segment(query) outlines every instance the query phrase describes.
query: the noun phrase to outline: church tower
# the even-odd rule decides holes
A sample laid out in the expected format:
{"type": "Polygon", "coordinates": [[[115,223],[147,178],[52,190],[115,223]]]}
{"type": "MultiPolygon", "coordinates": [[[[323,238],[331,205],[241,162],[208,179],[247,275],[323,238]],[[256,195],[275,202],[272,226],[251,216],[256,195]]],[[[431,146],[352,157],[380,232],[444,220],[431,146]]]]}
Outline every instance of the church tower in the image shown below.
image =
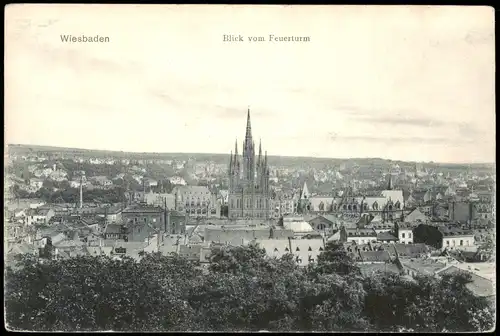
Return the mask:
{"type": "Polygon", "coordinates": [[[269,186],[269,170],[267,162],[267,151],[264,158],[262,154],[262,144],[259,142],[259,151],[256,161],[255,144],[252,134],[250,111],[248,108],[245,135],[243,143],[241,162],[241,167],[239,158],[237,140],[235,144],[234,157],[232,151],[229,160],[229,170],[228,174],[229,184],[228,216],[231,218],[259,218],[266,219],[270,217],[269,200],[270,195],[269,186]]]}

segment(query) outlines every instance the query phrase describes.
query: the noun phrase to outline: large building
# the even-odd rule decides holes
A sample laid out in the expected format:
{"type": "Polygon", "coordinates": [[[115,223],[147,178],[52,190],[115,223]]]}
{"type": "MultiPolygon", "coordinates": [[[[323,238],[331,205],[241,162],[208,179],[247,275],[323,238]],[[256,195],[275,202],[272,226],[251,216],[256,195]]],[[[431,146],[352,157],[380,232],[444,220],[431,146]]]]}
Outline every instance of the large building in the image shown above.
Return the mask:
{"type": "Polygon", "coordinates": [[[312,196],[308,190],[307,183],[305,183],[301,191],[298,204],[301,212],[306,213],[313,213],[320,214],[324,213],[337,214],[341,215],[345,218],[350,217],[356,219],[368,214],[380,218],[382,222],[392,222],[399,219],[403,216],[404,204],[403,190],[394,190],[391,175],[389,175],[388,184],[385,190],[381,190],[378,195],[370,196],[361,195],[355,192],[351,186],[344,190],[341,196],[334,195],[318,196],[312,196]]]}
{"type": "Polygon", "coordinates": [[[238,146],[236,141],[235,148],[235,154],[231,153],[229,168],[228,212],[229,219],[247,218],[254,219],[269,219],[271,215],[269,179],[269,169],[267,161],[267,151],[263,157],[261,144],[259,144],[259,151],[256,161],[255,144],[252,138],[250,115],[250,111],[248,110],[245,140],[243,143],[243,151],[241,161],[238,152],[238,146]]]}

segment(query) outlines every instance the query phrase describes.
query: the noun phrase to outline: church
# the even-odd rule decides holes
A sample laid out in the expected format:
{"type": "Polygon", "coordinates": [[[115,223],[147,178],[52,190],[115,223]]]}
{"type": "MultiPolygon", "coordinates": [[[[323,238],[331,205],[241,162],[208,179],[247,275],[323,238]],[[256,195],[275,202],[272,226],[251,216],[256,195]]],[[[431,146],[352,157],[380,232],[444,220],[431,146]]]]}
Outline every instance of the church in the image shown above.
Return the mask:
{"type": "Polygon", "coordinates": [[[228,174],[229,179],[228,200],[228,217],[231,219],[269,219],[271,216],[270,201],[269,174],[269,169],[267,161],[267,152],[262,156],[262,148],[260,142],[257,157],[255,151],[255,144],[252,137],[250,114],[250,110],[248,108],[246,131],[242,149],[242,156],[240,157],[238,153],[238,145],[236,140],[234,154],[231,151],[228,174]]]}

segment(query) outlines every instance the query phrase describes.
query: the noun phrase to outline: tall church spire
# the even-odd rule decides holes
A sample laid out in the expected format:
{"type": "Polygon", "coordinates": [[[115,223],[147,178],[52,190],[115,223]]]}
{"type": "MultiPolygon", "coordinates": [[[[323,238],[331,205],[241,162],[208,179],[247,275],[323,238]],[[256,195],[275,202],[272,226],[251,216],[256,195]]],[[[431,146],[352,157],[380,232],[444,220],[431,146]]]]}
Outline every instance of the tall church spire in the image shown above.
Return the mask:
{"type": "Polygon", "coordinates": [[[251,143],[252,136],[251,127],[250,110],[248,107],[247,117],[246,132],[245,141],[251,141],[248,143],[251,143]]]}
{"type": "Polygon", "coordinates": [[[237,140],[236,138],[235,145],[235,161],[237,160],[238,152],[237,140]]]}

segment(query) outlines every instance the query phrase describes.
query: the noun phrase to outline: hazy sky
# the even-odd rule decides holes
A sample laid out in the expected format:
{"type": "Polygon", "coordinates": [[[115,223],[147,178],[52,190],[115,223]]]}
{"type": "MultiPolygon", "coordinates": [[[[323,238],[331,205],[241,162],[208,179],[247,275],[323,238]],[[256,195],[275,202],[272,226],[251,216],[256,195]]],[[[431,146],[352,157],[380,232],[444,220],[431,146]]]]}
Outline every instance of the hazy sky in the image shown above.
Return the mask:
{"type": "Polygon", "coordinates": [[[249,6],[57,5],[11,5],[6,8],[5,58],[6,140],[11,143],[147,152],[199,152],[230,153],[237,137],[240,149],[245,130],[247,106],[251,109],[253,136],[272,155],[335,157],[376,157],[416,161],[461,162],[495,162],[494,37],[494,9],[486,7],[249,6]],[[109,37],[110,43],[62,43],[61,35],[109,37]],[[280,36],[310,36],[310,42],[268,42],[269,34],[280,36]],[[245,42],[223,42],[223,34],[243,35],[245,42]],[[264,36],[266,42],[248,42],[248,36],[264,36]]]}

